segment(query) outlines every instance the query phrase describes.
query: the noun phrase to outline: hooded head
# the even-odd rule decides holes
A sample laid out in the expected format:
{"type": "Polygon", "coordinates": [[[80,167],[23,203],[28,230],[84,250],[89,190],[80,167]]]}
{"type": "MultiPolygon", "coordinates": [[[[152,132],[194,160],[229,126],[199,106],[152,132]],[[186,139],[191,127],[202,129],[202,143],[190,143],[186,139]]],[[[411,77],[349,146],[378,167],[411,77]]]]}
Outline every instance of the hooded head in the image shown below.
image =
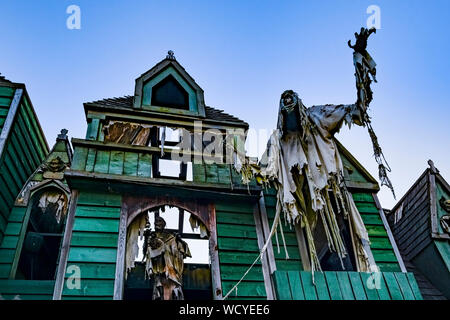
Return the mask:
{"type": "Polygon", "coordinates": [[[284,136],[286,132],[284,131],[303,131],[303,128],[308,122],[306,111],[306,109],[302,102],[297,93],[292,90],[287,90],[282,93],[280,100],[280,104],[278,118],[277,129],[281,131],[282,136],[284,136]]]}

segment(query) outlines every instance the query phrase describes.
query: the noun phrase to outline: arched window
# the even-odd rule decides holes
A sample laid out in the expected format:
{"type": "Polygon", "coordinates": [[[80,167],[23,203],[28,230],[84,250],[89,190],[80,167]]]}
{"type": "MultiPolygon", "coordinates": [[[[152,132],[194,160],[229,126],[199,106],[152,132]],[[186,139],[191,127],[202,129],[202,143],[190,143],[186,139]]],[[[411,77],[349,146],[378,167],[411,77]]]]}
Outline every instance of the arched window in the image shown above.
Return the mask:
{"type": "Polygon", "coordinates": [[[178,234],[187,245],[191,257],[187,256],[184,260],[184,269],[182,279],[182,287],[185,300],[207,299],[211,299],[212,292],[211,285],[211,280],[208,232],[206,228],[195,215],[187,211],[177,207],[165,205],[145,211],[138,215],[129,226],[127,231],[126,260],[126,278],[124,294],[124,299],[152,299],[153,291],[153,279],[145,276],[146,272],[145,251],[145,230],[149,229],[153,232],[155,225],[155,220],[159,217],[163,218],[166,223],[165,230],[173,234],[178,234]]]}
{"type": "Polygon", "coordinates": [[[17,270],[15,279],[44,280],[54,280],[59,252],[63,235],[67,211],[68,199],[65,193],[56,188],[49,187],[35,192],[29,202],[27,213],[28,221],[26,228],[17,270]]]}

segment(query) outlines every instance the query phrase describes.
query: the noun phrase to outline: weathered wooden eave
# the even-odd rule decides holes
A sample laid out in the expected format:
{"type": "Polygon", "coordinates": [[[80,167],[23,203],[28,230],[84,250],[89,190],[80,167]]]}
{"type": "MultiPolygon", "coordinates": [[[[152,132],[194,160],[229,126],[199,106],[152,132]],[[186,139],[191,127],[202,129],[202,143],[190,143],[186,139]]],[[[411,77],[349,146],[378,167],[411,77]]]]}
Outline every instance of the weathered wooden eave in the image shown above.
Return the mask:
{"type": "Polygon", "coordinates": [[[222,121],[188,115],[176,114],[171,114],[169,119],[167,114],[143,109],[134,109],[122,107],[107,107],[96,104],[96,103],[89,102],[84,104],[85,115],[87,120],[91,116],[104,119],[107,117],[111,119],[118,120],[138,121],[141,123],[151,123],[153,124],[158,123],[162,126],[171,124],[175,126],[190,128],[194,126],[194,121],[202,121],[202,126],[208,128],[226,129],[231,127],[236,128],[241,128],[248,131],[249,126],[247,123],[228,121],[222,121]]]}
{"type": "Polygon", "coordinates": [[[169,192],[178,196],[184,195],[192,198],[197,195],[202,198],[223,198],[230,199],[230,197],[234,197],[247,199],[251,198],[258,199],[262,188],[250,186],[235,186],[232,188],[228,185],[183,181],[174,179],[154,178],[124,176],[92,172],[70,170],[65,171],[65,177],[69,186],[72,190],[91,189],[98,192],[101,189],[108,192],[136,194],[140,194],[147,195],[151,192],[165,193],[169,192]]]}
{"type": "Polygon", "coordinates": [[[355,167],[358,170],[362,173],[367,182],[362,182],[352,181],[350,177],[349,178],[345,169],[344,171],[344,176],[347,187],[351,189],[360,190],[370,190],[376,192],[380,191],[380,187],[377,181],[362,165],[340,142],[336,139],[334,139],[338,148],[339,153],[347,158],[355,167]]]}

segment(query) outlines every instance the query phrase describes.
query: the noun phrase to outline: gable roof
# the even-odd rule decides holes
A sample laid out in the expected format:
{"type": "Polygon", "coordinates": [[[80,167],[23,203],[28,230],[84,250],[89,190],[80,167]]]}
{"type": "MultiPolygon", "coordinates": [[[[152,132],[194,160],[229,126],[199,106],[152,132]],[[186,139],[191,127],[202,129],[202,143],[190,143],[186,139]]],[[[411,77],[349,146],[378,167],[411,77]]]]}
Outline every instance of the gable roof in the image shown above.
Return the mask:
{"type": "MultiPolygon", "coordinates": [[[[94,107],[107,109],[128,110],[133,110],[134,96],[124,96],[120,97],[108,98],[100,100],[84,103],[85,109],[88,107],[94,107]]],[[[248,123],[234,116],[224,112],[223,110],[217,109],[209,106],[205,106],[205,120],[211,120],[221,122],[227,122],[242,126],[249,127],[248,123]]],[[[151,112],[150,110],[145,112],[151,112]]]]}

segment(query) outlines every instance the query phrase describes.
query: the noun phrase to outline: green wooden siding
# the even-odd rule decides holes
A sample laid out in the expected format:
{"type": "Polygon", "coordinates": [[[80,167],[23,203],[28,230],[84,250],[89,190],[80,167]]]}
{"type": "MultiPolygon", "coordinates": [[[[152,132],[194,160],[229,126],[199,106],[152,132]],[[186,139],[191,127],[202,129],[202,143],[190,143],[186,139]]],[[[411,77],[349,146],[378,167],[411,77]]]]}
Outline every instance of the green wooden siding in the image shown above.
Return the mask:
{"type": "Polygon", "coordinates": [[[0,87],[0,133],[5,121],[15,92],[15,88],[7,87],[0,87]]]}
{"type": "Polygon", "coordinates": [[[74,152],[74,156],[71,170],[110,174],[128,176],[151,177],[152,167],[152,155],[150,154],[135,152],[128,152],[113,150],[100,150],[93,148],[80,147],[76,146],[74,152]]]}
{"type": "Polygon", "coordinates": [[[363,193],[353,193],[353,198],[364,222],[369,235],[370,245],[375,261],[381,271],[401,271],[401,270],[384,226],[380,216],[379,210],[376,206],[375,202],[371,193],[363,193]]]}
{"type": "MultiPolygon", "coordinates": [[[[286,258],[280,227],[277,231],[277,237],[274,235],[272,238],[273,249],[277,270],[296,270],[298,271],[303,270],[303,267],[298,246],[297,236],[295,230],[289,226],[284,224],[284,220],[282,218],[283,228],[283,232],[286,243],[286,247],[289,255],[289,259],[286,258]],[[277,243],[277,239],[278,237],[278,246],[277,243]]],[[[275,216],[276,202],[276,190],[271,188],[264,191],[264,197],[267,214],[269,222],[269,227],[271,228],[273,224],[273,220],[275,216]]]]}
{"type": "Polygon", "coordinates": [[[274,272],[273,276],[277,298],[281,300],[422,300],[422,296],[420,292],[416,281],[412,273],[392,272],[382,272],[375,274],[355,272],[338,272],[330,271],[314,273],[314,280],[311,272],[305,271],[280,271],[278,270],[274,272]]]}
{"type": "MultiPolygon", "coordinates": [[[[215,163],[209,164],[195,164],[194,162],[193,166],[193,181],[195,182],[215,184],[221,184],[229,186],[233,185],[236,186],[245,186],[242,182],[242,178],[240,174],[229,164],[219,164],[215,163]]],[[[256,180],[253,179],[248,185],[253,187],[256,186],[256,180]]]]}
{"type": "MultiPolygon", "coordinates": [[[[49,151],[43,133],[39,127],[38,123],[31,106],[24,91],[23,97],[20,102],[6,142],[5,148],[0,156],[0,245],[4,237],[9,215],[13,207],[15,199],[29,177],[44,160],[49,151]]],[[[9,108],[10,101],[16,89],[5,87],[0,87],[0,130],[3,130],[4,117],[6,118],[9,108]]]]}
{"type": "Polygon", "coordinates": [[[121,199],[120,195],[90,193],[82,191],[79,196],[75,213],[75,217],[67,264],[64,284],[63,288],[62,299],[112,299],[113,297],[118,237],[119,226],[121,199]],[[73,266],[80,270],[81,281],[80,288],[69,289],[67,281],[73,273],[73,266]]]}
{"type": "MultiPolygon", "coordinates": [[[[2,242],[0,246],[0,279],[8,279],[10,274],[14,258],[16,252],[20,234],[25,216],[26,211],[26,207],[22,207],[14,206],[9,217],[7,226],[5,230],[5,235],[2,242]]],[[[0,294],[2,291],[0,287],[0,294]]]]}
{"type": "MultiPolygon", "coordinates": [[[[230,201],[216,203],[217,228],[219,255],[222,289],[224,295],[237,283],[248,268],[253,262],[259,254],[255,223],[253,213],[253,204],[249,202],[241,202],[230,201]]],[[[229,297],[230,300],[239,299],[266,299],[266,294],[261,266],[261,261],[258,262],[238,287],[237,292],[233,292],[229,297]]]]}
{"type": "Polygon", "coordinates": [[[0,299],[11,300],[52,300],[54,288],[55,281],[51,280],[0,280],[0,299]]]}

